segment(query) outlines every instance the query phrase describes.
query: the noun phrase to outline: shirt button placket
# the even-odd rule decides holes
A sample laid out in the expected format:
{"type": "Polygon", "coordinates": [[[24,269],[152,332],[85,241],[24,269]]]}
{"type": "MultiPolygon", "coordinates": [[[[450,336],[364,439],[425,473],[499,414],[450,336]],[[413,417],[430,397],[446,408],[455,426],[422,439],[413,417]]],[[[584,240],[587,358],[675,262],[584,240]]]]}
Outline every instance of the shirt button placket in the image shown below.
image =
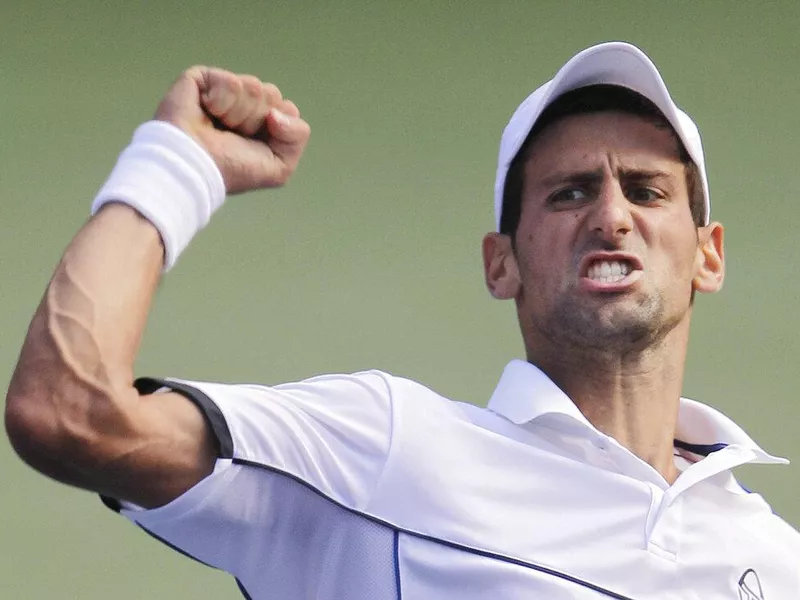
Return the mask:
{"type": "Polygon", "coordinates": [[[684,499],[682,495],[672,498],[662,493],[661,500],[655,520],[648,541],[648,550],[652,553],[667,560],[676,561],[680,546],[682,528],[684,499]]]}

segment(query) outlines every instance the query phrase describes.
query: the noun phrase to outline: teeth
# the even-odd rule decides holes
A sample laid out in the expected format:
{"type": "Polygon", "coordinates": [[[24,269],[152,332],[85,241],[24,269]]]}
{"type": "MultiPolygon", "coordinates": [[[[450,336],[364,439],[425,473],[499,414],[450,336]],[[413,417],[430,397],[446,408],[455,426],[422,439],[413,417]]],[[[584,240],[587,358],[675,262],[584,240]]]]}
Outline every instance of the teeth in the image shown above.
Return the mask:
{"type": "Polygon", "coordinates": [[[603,283],[612,283],[620,281],[626,277],[632,270],[630,264],[626,261],[610,261],[600,260],[593,263],[588,270],[588,277],[593,280],[603,283]]]}

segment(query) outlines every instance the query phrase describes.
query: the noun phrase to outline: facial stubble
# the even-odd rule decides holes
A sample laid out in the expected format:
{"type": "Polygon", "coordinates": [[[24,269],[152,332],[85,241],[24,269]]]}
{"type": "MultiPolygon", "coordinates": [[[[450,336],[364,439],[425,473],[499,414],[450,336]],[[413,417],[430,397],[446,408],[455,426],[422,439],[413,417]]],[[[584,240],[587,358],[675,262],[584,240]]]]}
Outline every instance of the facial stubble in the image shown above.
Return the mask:
{"type": "Polygon", "coordinates": [[[548,314],[535,325],[543,335],[558,347],[626,354],[651,347],[670,329],[669,324],[664,323],[665,307],[664,299],[660,293],[641,294],[623,293],[609,293],[583,294],[573,287],[560,292],[548,314]]]}

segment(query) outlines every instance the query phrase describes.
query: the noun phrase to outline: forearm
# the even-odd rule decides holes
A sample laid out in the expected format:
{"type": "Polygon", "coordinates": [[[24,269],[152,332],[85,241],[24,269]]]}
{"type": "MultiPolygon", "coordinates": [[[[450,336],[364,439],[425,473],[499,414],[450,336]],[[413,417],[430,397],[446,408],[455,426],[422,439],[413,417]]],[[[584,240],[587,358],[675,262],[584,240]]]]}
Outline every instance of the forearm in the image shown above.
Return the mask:
{"type": "Polygon", "coordinates": [[[37,468],[68,483],[82,485],[79,460],[84,452],[90,460],[92,440],[102,436],[105,427],[118,427],[135,395],[132,385],[134,360],[141,340],[151,302],[163,266],[163,249],[156,229],[128,206],[111,203],[103,209],[76,235],[61,260],[33,319],[9,388],[6,410],[6,421],[12,441],[24,459],[37,468]],[[74,473],[66,473],[51,462],[68,449],[75,452],[74,473]],[[26,423],[37,429],[36,436],[25,430],[26,423]]]}
{"type": "Polygon", "coordinates": [[[73,353],[70,358],[90,369],[97,369],[111,380],[131,381],[133,363],[141,341],[152,299],[160,278],[163,264],[163,250],[157,230],[133,209],[123,204],[110,204],[103,208],[77,235],[66,251],[54,275],[38,314],[45,318],[62,354],[73,353]],[[74,354],[83,344],[88,344],[96,354],[74,354]]]}
{"type": "Polygon", "coordinates": [[[206,67],[193,67],[178,78],[160,104],[154,119],[138,128],[91,207],[96,216],[76,235],[60,262],[32,322],[7,394],[6,429],[16,451],[34,468],[60,481],[151,507],[169,502],[212,472],[218,453],[217,441],[202,411],[189,399],[174,391],[140,396],[133,387],[133,364],[140,344],[149,308],[162,271],[173,266],[184,248],[224,202],[226,194],[284,185],[296,167],[311,131],[292,102],[283,100],[278,88],[252,77],[206,67]]]}

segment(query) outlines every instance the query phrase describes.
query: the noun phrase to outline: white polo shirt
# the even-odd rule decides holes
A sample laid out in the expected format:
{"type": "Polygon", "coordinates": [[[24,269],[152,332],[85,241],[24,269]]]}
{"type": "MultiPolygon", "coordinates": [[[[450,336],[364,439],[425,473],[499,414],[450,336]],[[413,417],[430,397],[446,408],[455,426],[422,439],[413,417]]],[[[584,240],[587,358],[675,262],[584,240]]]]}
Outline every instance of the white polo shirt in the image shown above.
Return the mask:
{"type": "Polygon", "coordinates": [[[138,387],[145,394],[166,386],[189,397],[204,410],[220,443],[221,456],[212,475],[166,506],[149,511],[126,505],[120,512],[152,534],[185,554],[233,574],[245,596],[254,599],[438,600],[623,599],[650,600],[784,600],[800,598],[800,535],[775,514],[760,496],[743,490],[729,470],[744,463],[783,464],[788,461],[768,455],[730,419],[702,404],[682,398],[675,452],[681,474],[671,487],[654,469],[590,424],[567,397],[535,366],[514,360],[506,368],[487,409],[449,400],[416,382],[377,371],[320,377],[273,387],[143,379],[138,387]]]}

